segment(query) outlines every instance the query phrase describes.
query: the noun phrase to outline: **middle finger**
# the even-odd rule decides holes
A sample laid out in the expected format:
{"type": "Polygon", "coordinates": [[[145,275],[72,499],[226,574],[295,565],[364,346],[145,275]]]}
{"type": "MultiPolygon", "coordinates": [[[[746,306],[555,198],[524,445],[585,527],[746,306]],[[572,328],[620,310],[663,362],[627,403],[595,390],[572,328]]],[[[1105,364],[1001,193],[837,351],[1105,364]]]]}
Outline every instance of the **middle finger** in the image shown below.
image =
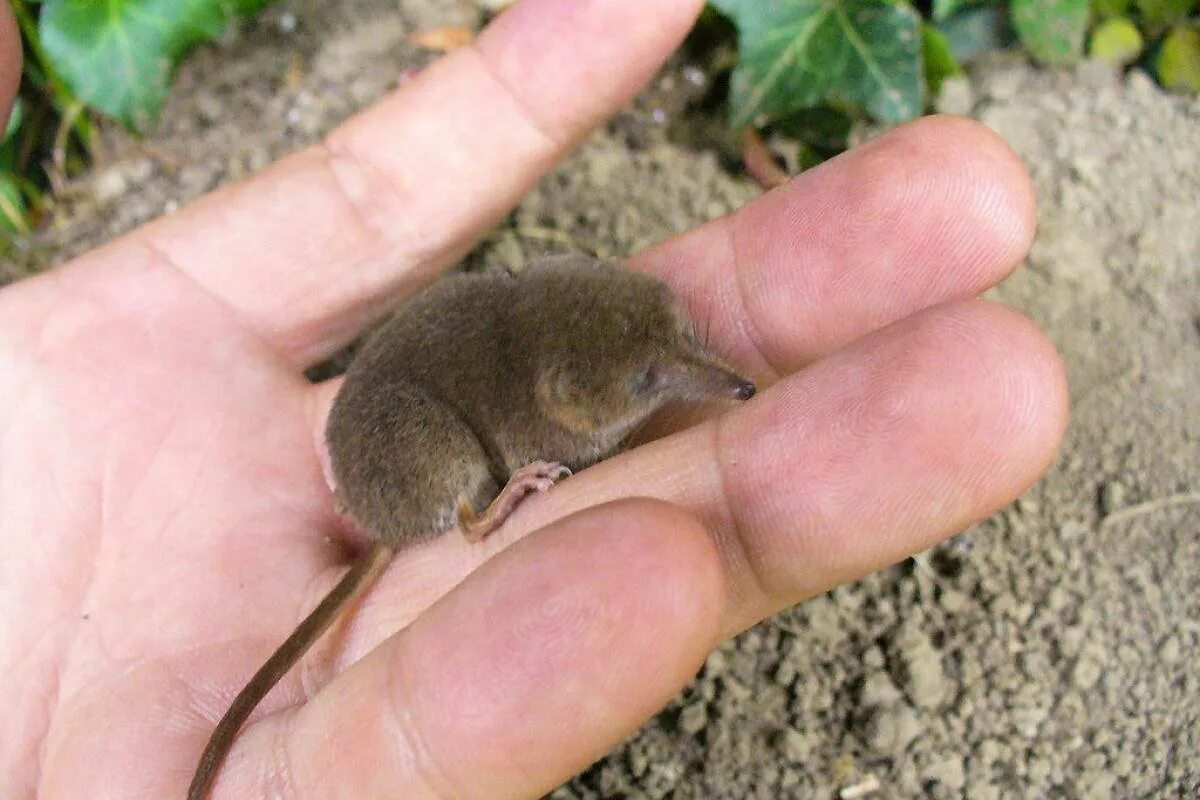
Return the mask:
{"type": "Polygon", "coordinates": [[[663,277],[684,299],[696,323],[728,359],[763,384],[789,373],[853,340],[926,307],[979,294],[1009,275],[1027,252],[1034,230],[1035,201],[1030,180],[1016,154],[996,135],[978,123],[963,118],[931,117],[912,122],[798,177],[733,213],[661,244],[633,258],[632,265],[663,277]]]}

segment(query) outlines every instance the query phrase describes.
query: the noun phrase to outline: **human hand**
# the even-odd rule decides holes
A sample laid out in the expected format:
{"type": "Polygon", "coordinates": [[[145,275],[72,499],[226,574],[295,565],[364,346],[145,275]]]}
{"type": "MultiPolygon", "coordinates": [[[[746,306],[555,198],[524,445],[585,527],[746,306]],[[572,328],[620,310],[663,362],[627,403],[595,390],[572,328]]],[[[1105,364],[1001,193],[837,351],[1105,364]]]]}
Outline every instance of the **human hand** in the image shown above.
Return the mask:
{"type": "Polygon", "coordinates": [[[15,19],[8,4],[0,5],[0,130],[4,130],[20,80],[22,63],[19,33],[15,19]]]}
{"type": "MultiPolygon", "coordinates": [[[[765,389],[750,404],[597,465],[520,508],[503,529],[480,546],[452,534],[400,556],[350,619],[326,637],[262,704],[219,775],[213,797],[536,797],[586,766],[662,706],[695,673],[711,646],[775,611],[924,549],[1002,506],[1037,478],[1054,454],[1066,418],[1063,371],[1049,343],[1018,314],[972,298],[1005,276],[1022,258],[1033,232],[1033,194],[1019,161],[993,134],[966,120],[926,119],[897,130],[720,219],[638,255],[630,262],[675,284],[724,356],[765,389]]],[[[0,291],[0,527],[5,555],[0,564],[0,703],[16,736],[0,736],[0,797],[182,797],[211,728],[249,676],[344,571],[349,557],[329,536],[339,524],[318,466],[324,419],[338,384],[309,385],[301,370],[342,347],[384,308],[456,261],[576,140],[626,100],[678,43],[700,7],[694,0],[529,0],[507,12],[471,47],[452,54],[315,146],[53,271],[0,291]]]]}

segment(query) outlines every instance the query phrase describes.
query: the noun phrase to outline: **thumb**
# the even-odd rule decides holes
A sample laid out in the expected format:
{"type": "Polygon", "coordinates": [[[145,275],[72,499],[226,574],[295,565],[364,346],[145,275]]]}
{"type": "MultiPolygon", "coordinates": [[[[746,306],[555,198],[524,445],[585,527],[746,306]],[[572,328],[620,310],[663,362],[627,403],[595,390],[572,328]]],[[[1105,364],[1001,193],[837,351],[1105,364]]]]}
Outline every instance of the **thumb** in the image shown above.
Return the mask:
{"type": "Polygon", "coordinates": [[[14,17],[8,3],[0,4],[0,138],[2,138],[20,81],[22,63],[20,38],[14,17]]]}

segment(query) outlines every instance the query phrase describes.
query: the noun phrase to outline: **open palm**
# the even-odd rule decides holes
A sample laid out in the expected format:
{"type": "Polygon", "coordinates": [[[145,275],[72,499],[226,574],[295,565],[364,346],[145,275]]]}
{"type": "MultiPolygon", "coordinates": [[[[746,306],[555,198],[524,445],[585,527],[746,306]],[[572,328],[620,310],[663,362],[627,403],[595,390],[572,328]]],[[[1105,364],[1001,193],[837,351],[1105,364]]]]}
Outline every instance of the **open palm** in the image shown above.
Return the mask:
{"type": "MultiPolygon", "coordinates": [[[[1032,192],[1017,159],[993,136],[971,122],[929,118],[889,134],[720,219],[639,255],[630,264],[671,281],[710,327],[717,349],[767,390],[749,404],[598,465],[523,506],[496,537],[473,547],[453,533],[400,557],[360,607],[329,634],[262,704],[217,780],[214,797],[533,798],[587,765],[659,708],[686,682],[715,643],[778,609],[923,549],[1006,503],[1041,474],[1065,425],[1065,386],[1054,350],[1024,318],[973,298],[1018,264],[1032,235],[1032,192]]],[[[56,270],[0,291],[0,675],[0,704],[10,715],[0,739],[0,797],[181,798],[212,726],[250,674],[344,571],[352,556],[320,472],[321,431],[337,382],[311,386],[302,369],[339,349],[385,308],[450,265],[592,126],[627,100],[679,41],[700,6],[693,0],[528,0],[501,17],[472,47],[454,53],[314,147],[56,270]]]]}

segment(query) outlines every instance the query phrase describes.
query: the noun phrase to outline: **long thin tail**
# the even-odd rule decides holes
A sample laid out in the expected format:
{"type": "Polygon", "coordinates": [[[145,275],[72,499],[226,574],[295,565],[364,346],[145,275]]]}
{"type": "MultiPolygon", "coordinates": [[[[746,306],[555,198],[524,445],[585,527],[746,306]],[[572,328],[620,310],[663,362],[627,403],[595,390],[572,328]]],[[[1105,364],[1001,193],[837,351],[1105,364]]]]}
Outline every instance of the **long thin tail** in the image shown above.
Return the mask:
{"type": "Polygon", "coordinates": [[[201,757],[187,795],[188,800],[205,800],[221,764],[231,748],[237,734],[253,710],[269,691],[331,625],[345,605],[354,599],[376,579],[390,561],[393,554],[391,547],[376,542],[363,554],[349,571],[256,673],[237,696],[216,727],[201,757]]]}

